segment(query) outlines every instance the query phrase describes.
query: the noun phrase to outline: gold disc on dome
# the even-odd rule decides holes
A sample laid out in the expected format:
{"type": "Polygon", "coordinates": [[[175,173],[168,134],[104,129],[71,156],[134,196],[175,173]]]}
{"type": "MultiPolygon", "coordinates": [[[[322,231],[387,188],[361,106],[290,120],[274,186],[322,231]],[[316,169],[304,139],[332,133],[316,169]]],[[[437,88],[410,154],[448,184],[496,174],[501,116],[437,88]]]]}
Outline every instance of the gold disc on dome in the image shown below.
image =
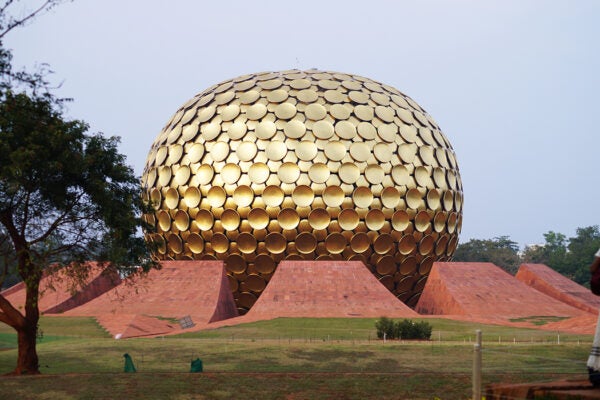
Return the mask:
{"type": "Polygon", "coordinates": [[[243,273],[246,269],[246,262],[243,257],[238,254],[230,254],[225,260],[225,266],[227,270],[233,273],[238,274],[243,273]]]}
{"type": "Polygon", "coordinates": [[[246,115],[249,120],[259,120],[265,116],[267,112],[267,108],[264,104],[256,103],[247,108],[246,115]]]}
{"type": "Polygon", "coordinates": [[[356,90],[350,91],[348,94],[349,97],[353,102],[361,104],[366,104],[369,100],[369,96],[367,93],[357,90],[361,87],[357,87],[356,90]]]}
{"type": "Polygon", "coordinates": [[[344,191],[338,186],[327,186],[324,191],[322,195],[324,203],[329,207],[337,207],[341,206],[344,200],[345,196],[344,191]]]}
{"type": "Polygon", "coordinates": [[[240,161],[252,161],[256,155],[258,150],[256,145],[254,142],[244,141],[239,144],[236,150],[236,155],[240,161]]]}
{"type": "Polygon", "coordinates": [[[242,292],[237,299],[237,304],[243,308],[248,309],[249,309],[253,306],[257,299],[256,295],[253,294],[249,292],[242,292]]]}
{"type": "Polygon", "coordinates": [[[199,209],[195,217],[195,221],[198,227],[202,231],[207,231],[213,228],[214,222],[214,218],[213,214],[209,211],[204,209],[199,209]]]}
{"type": "Polygon", "coordinates": [[[225,253],[229,248],[229,241],[227,237],[223,234],[221,233],[217,233],[213,234],[210,241],[211,243],[212,249],[217,253],[225,253]]]}
{"type": "Polygon", "coordinates": [[[330,107],[329,113],[330,111],[331,116],[338,120],[345,120],[349,118],[352,112],[352,108],[341,104],[335,104],[330,107]]]}
{"type": "Polygon", "coordinates": [[[345,156],[347,151],[344,143],[339,141],[330,141],[325,144],[324,153],[329,160],[336,161],[341,161],[345,156]]]}
{"type": "Polygon", "coordinates": [[[447,215],[445,211],[441,211],[437,213],[436,214],[434,218],[434,230],[437,232],[441,233],[444,229],[446,226],[447,215]]]}
{"type": "Polygon", "coordinates": [[[257,240],[252,234],[245,232],[239,234],[236,240],[239,249],[242,253],[247,254],[253,253],[257,247],[257,240]]]}
{"type": "Polygon", "coordinates": [[[274,122],[266,120],[268,121],[262,121],[256,125],[255,129],[255,133],[257,138],[266,140],[272,138],[275,134],[277,130],[277,127],[274,122]]]}
{"type": "Polygon", "coordinates": [[[417,265],[416,258],[412,256],[409,257],[407,257],[404,261],[403,260],[400,266],[400,273],[403,275],[412,275],[416,270],[417,265]]]}
{"type": "Polygon", "coordinates": [[[197,120],[200,124],[201,123],[208,121],[215,115],[216,111],[216,107],[214,106],[208,106],[200,109],[197,113],[197,120]]]}
{"type": "Polygon", "coordinates": [[[393,257],[391,255],[387,255],[382,257],[377,261],[376,266],[376,271],[381,275],[393,275],[396,271],[396,264],[393,257]]]}
{"type": "Polygon", "coordinates": [[[240,215],[235,210],[231,209],[227,209],[222,212],[220,219],[223,228],[228,231],[233,231],[237,230],[240,224],[240,215]]]}
{"type": "Polygon", "coordinates": [[[428,212],[423,210],[423,211],[418,212],[415,218],[414,222],[416,230],[420,232],[424,232],[430,227],[431,217],[430,217],[428,212]]]}
{"type": "Polygon", "coordinates": [[[362,142],[353,142],[350,146],[350,154],[353,159],[359,162],[366,162],[371,155],[371,150],[370,146],[366,143],[362,142]]]}
{"type": "Polygon", "coordinates": [[[357,133],[355,125],[351,122],[342,120],[343,121],[338,121],[335,125],[334,129],[337,136],[343,139],[351,140],[355,137],[357,133]]]}
{"type": "Polygon", "coordinates": [[[443,202],[444,208],[446,211],[452,211],[454,202],[454,197],[451,191],[446,191],[444,194],[443,198],[443,202]]]}
{"type": "Polygon", "coordinates": [[[346,209],[341,211],[338,217],[338,223],[340,227],[344,230],[350,231],[356,228],[360,222],[360,218],[357,212],[353,209],[346,209]]]}
{"type": "Polygon", "coordinates": [[[331,171],[327,165],[322,163],[315,163],[309,168],[308,175],[312,182],[317,183],[325,183],[329,179],[331,171]]]}
{"type": "Polygon", "coordinates": [[[293,189],[292,195],[292,199],[297,206],[302,207],[308,207],[312,204],[314,197],[314,193],[311,187],[304,185],[300,185],[293,189]]]}
{"type": "Polygon", "coordinates": [[[230,125],[228,129],[227,130],[227,136],[232,140],[237,140],[242,139],[245,135],[247,131],[247,126],[245,122],[237,121],[230,125]]]}
{"type": "Polygon", "coordinates": [[[327,109],[322,105],[317,103],[313,103],[308,105],[307,105],[304,111],[305,114],[308,119],[312,120],[317,121],[321,120],[325,118],[327,114],[327,109]]]}
{"type": "Polygon", "coordinates": [[[318,152],[318,149],[315,143],[311,141],[302,141],[296,145],[295,153],[299,160],[308,161],[313,161],[316,156],[318,152]]]}
{"type": "Polygon", "coordinates": [[[304,103],[311,103],[318,100],[318,94],[315,90],[307,89],[303,89],[305,90],[300,90],[297,95],[297,99],[304,103]]]}
{"type": "Polygon", "coordinates": [[[314,136],[319,139],[326,140],[331,138],[334,134],[335,130],[333,125],[330,121],[322,120],[314,123],[312,129],[314,136]]]}
{"type": "Polygon", "coordinates": [[[181,254],[183,250],[183,244],[181,238],[176,234],[170,234],[168,237],[168,245],[171,250],[176,254],[181,254]]]}
{"type": "Polygon", "coordinates": [[[245,285],[253,292],[262,292],[266,286],[266,283],[264,279],[260,276],[256,274],[249,274],[244,281],[245,285]]]}
{"type": "Polygon", "coordinates": [[[312,82],[308,79],[302,78],[298,78],[300,79],[294,79],[294,80],[290,82],[290,86],[295,89],[304,89],[309,88],[312,84],[312,82]]]}
{"type": "Polygon", "coordinates": [[[195,174],[195,176],[199,183],[203,185],[209,184],[212,180],[214,176],[214,170],[211,165],[206,164],[202,164],[198,169],[195,174]]]}
{"type": "Polygon", "coordinates": [[[409,208],[413,209],[417,209],[422,206],[423,202],[423,196],[419,190],[415,188],[408,190],[405,196],[406,202],[409,208]]]}
{"type": "Polygon", "coordinates": [[[402,186],[406,185],[409,181],[410,179],[410,175],[407,169],[404,165],[397,165],[393,167],[391,172],[392,178],[396,184],[402,186]]]}
{"type": "Polygon", "coordinates": [[[393,249],[394,245],[394,238],[389,234],[381,234],[374,240],[373,247],[374,251],[378,254],[385,254],[389,252],[393,249]]]}
{"type": "Polygon", "coordinates": [[[211,207],[215,208],[216,207],[220,207],[224,204],[227,197],[225,190],[221,187],[217,186],[212,186],[209,190],[207,194],[208,201],[211,207]]]}
{"type": "Polygon", "coordinates": [[[287,148],[286,144],[282,141],[275,140],[268,143],[265,151],[268,158],[273,161],[280,161],[286,156],[287,152],[287,148]]]}
{"type": "Polygon", "coordinates": [[[255,163],[250,166],[248,173],[249,178],[253,183],[260,184],[266,182],[269,177],[270,173],[269,167],[265,164],[261,162],[255,163]]]}
{"type": "Polygon", "coordinates": [[[310,225],[313,229],[326,229],[329,225],[330,221],[330,217],[328,213],[325,209],[319,208],[315,208],[309,213],[308,217],[308,221],[310,225]]]}
{"type": "Polygon", "coordinates": [[[186,241],[192,253],[197,254],[201,254],[204,249],[204,241],[201,236],[197,233],[192,233],[187,237],[186,241]]]}
{"type": "Polygon", "coordinates": [[[401,198],[400,194],[396,188],[392,187],[385,187],[381,193],[381,201],[383,206],[387,208],[395,208],[400,202],[401,198]]]}
{"type": "Polygon", "coordinates": [[[212,123],[208,123],[202,124],[202,125],[200,129],[202,137],[208,142],[208,141],[212,141],[219,136],[221,132],[221,128],[220,123],[214,122],[210,122],[212,123]]]}
{"type": "Polygon", "coordinates": [[[454,233],[455,230],[457,225],[457,213],[453,212],[451,212],[448,218],[447,222],[448,232],[450,233],[454,233]]]}
{"type": "Polygon", "coordinates": [[[295,106],[293,104],[289,103],[281,103],[275,107],[275,115],[280,119],[287,120],[293,118],[296,114],[297,110],[295,106]]]}
{"type": "Polygon", "coordinates": [[[240,179],[241,173],[240,167],[237,164],[229,163],[222,168],[221,173],[221,177],[223,181],[227,184],[234,184],[240,179]]]}
{"type": "Polygon", "coordinates": [[[363,232],[359,232],[352,236],[350,243],[350,246],[353,251],[357,253],[363,253],[370,248],[371,241],[368,235],[363,232]]]}
{"type": "Polygon", "coordinates": [[[282,89],[278,89],[272,91],[267,94],[267,100],[272,103],[280,103],[284,101],[288,98],[289,94],[287,90],[282,89]]]}
{"type": "Polygon", "coordinates": [[[197,207],[200,202],[201,197],[201,193],[197,187],[189,186],[186,190],[184,194],[184,201],[185,205],[189,208],[193,208],[197,207]]]}
{"type": "MultiPolygon", "coordinates": [[[[360,168],[353,163],[343,163],[339,169],[338,174],[341,180],[345,183],[349,184],[353,184],[359,179],[360,175],[360,168]]],[[[382,173],[383,175],[383,170],[382,173]]]]}
{"type": "Polygon", "coordinates": [[[254,261],[254,265],[257,271],[262,274],[269,274],[273,272],[276,268],[276,264],[274,260],[269,256],[265,254],[259,254],[254,261]]]}
{"type": "Polygon", "coordinates": [[[346,248],[347,242],[346,238],[340,233],[331,233],[326,237],[325,242],[325,246],[328,252],[332,254],[339,254],[343,252],[346,248]]]}
{"type": "Polygon", "coordinates": [[[369,183],[374,184],[378,184],[382,183],[385,175],[384,169],[380,166],[375,164],[371,164],[366,167],[365,172],[365,177],[369,183]]]}
{"type": "Polygon", "coordinates": [[[381,210],[377,209],[370,209],[365,218],[365,222],[367,227],[371,230],[376,231],[380,230],[385,224],[385,216],[381,210]]]}
{"type": "Polygon", "coordinates": [[[178,190],[172,187],[166,190],[165,196],[164,205],[169,209],[173,210],[177,208],[179,204],[179,195],[178,190]]]}
{"type": "Polygon", "coordinates": [[[246,207],[252,204],[252,202],[254,199],[254,193],[251,187],[244,185],[239,185],[234,191],[233,196],[233,200],[238,207],[246,207]]]}
{"type": "Polygon", "coordinates": [[[363,121],[369,121],[373,120],[374,116],[374,111],[373,107],[364,105],[357,105],[354,109],[354,113],[358,119],[362,120],[363,121]]]}
{"type": "Polygon", "coordinates": [[[183,154],[183,146],[179,144],[175,144],[168,147],[168,157],[166,161],[166,165],[171,165],[176,163],[179,162],[183,154]]]}
{"type": "Polygon", "coordinates": [[[169,185],[172,176],[172,172],[171,168],[167,166],[164,166],[159,169],[159,177],[158,182],[159,180],[159,185],[164,187],[169,185]]]}
{"type": "Polygon", "coordinates": [[[260,94],[258,91],[254,90],[248,90],[250,91],[243,92],[240,96],[240,100],[241,104],[251,104],[253,103],[260,98],[260,94]]]}
{"type": "Polygon", "coordinates": [[[395,284],[394,279],[393,277],[389,275],[384,275],[386,276],[383,276],[378,279],[380,283],[384,286],[390,291],[392,291],[394,287],[395,284]]]}
{"type": "Polygon", "coordinates": [[[367,140],[371,140],[375,139],[377,135],[377,131],[376,129],[371,123],[367,122],[360,122],[358,125],[357,130],[358,134],[364,139],[367,140]]]}
{"type": "Polygon", "coordinates": [[[298,225],[300,221],[300,218],[298,214],[295,209],[289,208],[284,208],[279,212],[277,216],[277,220],[280,226],[284,229],[295,229],[298,225]]]}
{"type": "Polygon", "coordinates": [[[405,210],[398,210],[393,214],[392,219],[392,226],[394,230],[401,232],[407,229],[410,224],[410,218],[408,214],[407,214],[405,210]]]}
{"type": "Polygon", "coordinates": [[[189,225],[189,216],[186,212],[182,210],[178,210],[175,215],[173,221],[176,228],[180,231],[185,231],[188,229],[189,225]]]}
{"type": "Polygon", "coordinates": [[[288,121],[284,127],[284,133],[288,138],[295,139],[301,138],[305,134],[306,128],[305,124],[301,121],[293,119],[295,120],[288,121]]]}
{"type": "Polygon", "coordinates": [[[336,90],[328,90],[324,92],[324,97],[328,102],[335,103],[340,103],[345,101],[347,97],[347,95],[343,93],[336,90]]]}
{"type": "Polygon", "coordinates": [[[190,163],[195,163],[199,162],[204,154],[204,146],[200,143],[195,143],[188,149],[187,153],[190,163]]]}
{"type": "Polygon", "coordinates": [[[400,252],[402,255],[406,255],[410,254],[414,251],[416,250],[416,242],[414,237],[412,234],[408,234],[403,236],[400,240],[398,244],[398,248],[400,252]]]}
{"type": "Polygon", "coordinates": [[[373,153],[377,159],[381,162],[389,162],[392,158],[393,154],[392,149],[387,143],[377,143],[373,148],[373,153]]]}
{"type": "Polygon", "coordinates": [[[444,254],[446,251],[446,247],[449,239],[449,235],[442,235],[438,240],[435,247],[435,252],[436,256],[440,256],[444,254]]]}
{"type": "Polygon", "coordinates": [[[221,117],[223,121],[230,121],[234,119],[239,115],[240,111],[240,107],[236,104],[230,104],[223,108],[221,112],[221,117]]]}
{"type": "Polygon", "coordinates": [[[272,185],[268,185],[263,191],[262,198],[266,206],[275,207],[280,206],[284,199],[284,193],[282,189],[278,186],[272,185]]]}
{"type": "Polygon", "coordinates": [[[362,186],[355,189],[352,196],[356,207],[361,208],[369,208],[373,201],[373,195],[371,191],[368,187],[362,186]]]}
{"type": "Polygon", "coordinates": [[[419,253],[424,256],[432,254],[434,249],[435,243],[435,241],[432,235],[425,235],[420,241],[418,246],[419,252],[419,253]]]}
{"type": "Polygon", "coordinates": [[[153,188],[150,192],[150,199],[152,207],[157,211],[160,207],[162,200],[162,195],[159,189],[153,188]]]}
{"type": "Polygon", "coordinates": [[[296,238],[295,243],[297,251],[302,254],[307,254],[311,253],[316,250],[317,244],[317,240],[312,233],[304,232],[299,234],[296,238]]]}
{"type": "Polygon", "coordinates": [[[284,162],[280,167],[277,172],[278,178],[284,183],[295,183],[300,176],[300,169],[296,163],[288,162],[284,162]]]}
{"type": "Polygon", "coordinates": [[[287,246],[287,241],[284,236],[280,233],[272,232],[267,235],[265,239],[265,243],[266,249],[270,252],[274,254],[280,254],[284,252],[287,246]]]}
{"type": "Polygon", "coordinates": [[[395,113],[394,109],[390,107],[384,106],[376,106],[375,109],[375,113],[382,121],[390,123],[394,121],[395,113]]]}
{"type": "Polygon", "coordinates": [[[230,153],[230,148],[228,143],[219,141],[219,142],[214,143],[214,144],[208,153],[209,153],[212,158],[215,162],[223,161],[227,158],[230,153]]]}
{"type": "Polygon", "coordinates": [[[265,210],[260,208],[254,208],[249,212],[248,217],[248,221],[250,225],[253,229],[262,229],[266,228],[269,222],[269,216],[265,210]]]}
{"type": "Polygon", "coordinates": [[[158,221],[158,226],[162,231],[167,232],[171,227],[171,218],[168,212],[164,211],[165,210],[161,210],[157,212],[156,217],[158,221]]]}

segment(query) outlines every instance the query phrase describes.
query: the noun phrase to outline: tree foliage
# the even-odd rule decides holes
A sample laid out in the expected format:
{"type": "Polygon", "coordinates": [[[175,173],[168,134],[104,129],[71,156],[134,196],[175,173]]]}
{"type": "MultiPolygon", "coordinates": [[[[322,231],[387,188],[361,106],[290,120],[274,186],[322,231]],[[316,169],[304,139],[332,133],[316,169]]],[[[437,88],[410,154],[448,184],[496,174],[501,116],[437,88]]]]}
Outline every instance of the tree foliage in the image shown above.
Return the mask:
{"type": "Polygon", "coordinates": [[[489,262],[498,266],[512,274],[516,273],[520,265],[519,248],[517,243],[509,239],[509,236],[502,236],[491,239],[484,240],[476,239],[472,239],[465,243],[458,246],[453,256],[453,261],[472,262],[489,262]]]}
{"type": "Polygon", "coordinates": [[[5,278],[14,270],[26,285],[26,301],[23,311],[0,294],[0,320],[17,330],[19,351],[15,373],[39,373],[36,342],[39,313],[38,305],[40,280],[48,266],[64,266],[68,275],[84,279],[88,266],[85,261],[93,260],[108,268],[121,270],[128,274],[145,271],[156,265],[150,258],[141,233],[141,215],[143,207],[140,197],[139,181],[123,155],[118,152],[119,138],[88,133],[89,127],[84,121],[67,119],[64,113],[64,101],[53,96],[45,79],[45,70],[34,73],[12,70],[10,51],[4,48],[1,41],[5,34],[58,4],[61,0],[48,0],[35,10],[22,17],[12,17],[6,12],[15,1],[8,0],[0,8],[0,152],[0,263],[3,269],[0,278],[5,278]]]}

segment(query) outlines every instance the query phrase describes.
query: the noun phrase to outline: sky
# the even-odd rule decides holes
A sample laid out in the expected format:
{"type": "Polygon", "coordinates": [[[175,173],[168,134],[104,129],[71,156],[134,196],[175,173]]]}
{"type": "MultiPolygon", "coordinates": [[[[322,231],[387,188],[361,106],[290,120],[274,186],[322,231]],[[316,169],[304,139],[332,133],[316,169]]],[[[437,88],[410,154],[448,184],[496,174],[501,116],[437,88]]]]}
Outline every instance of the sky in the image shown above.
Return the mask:
{"type": "MultiPolygon", "coordinates": [[[[456,152],[464,193],[463,227],[459,242],[505,236],[523,246],[545,242],[543,234],[551,230],[573,238],[577,228],[600,224],[600,133],[600,0],[394,0],[214,1],[174,0],[77,0],[63,4],[4,37],[4,46],[13,50],[13,66],[30,68],[46,62],[54,72],[51,81],[60,86],[56,94],[74,99],[68,106],[68,117],[88,121],[91,131],[121,137],[120,150],[140,177],[150,146],[172,114],[191,97],[218,82],[253,72],[316,68],[359,75],[393,86],[414,99],[436,120],[456,152]]],[[[33,9],[41,1],[25,0],[12,7],[13,15],[33,9]]]]}

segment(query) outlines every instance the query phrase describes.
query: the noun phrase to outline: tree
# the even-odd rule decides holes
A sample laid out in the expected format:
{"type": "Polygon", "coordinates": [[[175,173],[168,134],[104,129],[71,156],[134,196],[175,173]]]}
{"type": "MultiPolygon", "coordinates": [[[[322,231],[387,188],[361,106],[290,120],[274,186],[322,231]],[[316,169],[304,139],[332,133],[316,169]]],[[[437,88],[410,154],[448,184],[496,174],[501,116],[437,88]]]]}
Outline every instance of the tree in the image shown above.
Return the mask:
{"type": "Polygon", "coordinates": [[[458,246],[453,256],[453,261],[474,262],[490,262],[498,266],[512,274],[516,273],[520,264],[519,249],[518,245],[515,241],[510,240],[508,236],[501,236],[486,240],[472,239],[465,243],[458,246]]]}
{"type": "Polygon", "coordinates": [[[541,263],[546,265],[572,280],[582,285],[589,286],[589,266],[592,260],[593,256],[600,246],[600,230],[598,225],[581,228],[577,228],[575,237],[568,238],[563,234],[550,231],[544,234],[545,241],[545,245],[527,247],[524,252],[523,257],[524,262],[533,263],[541,263]]]}
{"type": "MultiPolygon", "coordinates": [[[[25,72],[12,72],[10,51],[3,48],[0,41],[0,69],[3,73],[0,85],[0,198],[0,238],[7,238],[0,248],[5,265],[14,265],[26,288],[26,301],[23,313],[0,294],[0,320],[16,330],[18,338],[18,358],[14,374],[38,374],[39,370],[36,342],[40,312],[38,306],[40,279],[50,265],[60,266],[76,272],[71,276],[84,276],[89,260],[97,261],[106,268],[134,274],[156,266],[150,257],[140,231],[142,224],[140,217],[144,207],[141,201],[139,181],[117,148],[120,139],[99,134],[88,134],[88,125],[82,121],[67,119],[64,115],[63,101],[54,97],[50,92],[42,74],[29,74],[25,72]]],[[[0,39],[13,28],[21,25],[37,14],[59,3],[59,1],[46,1],[44,6],[21,19],[8,17],[5,10],[14,2],[9,0],[0,9],[0,39]]]]}

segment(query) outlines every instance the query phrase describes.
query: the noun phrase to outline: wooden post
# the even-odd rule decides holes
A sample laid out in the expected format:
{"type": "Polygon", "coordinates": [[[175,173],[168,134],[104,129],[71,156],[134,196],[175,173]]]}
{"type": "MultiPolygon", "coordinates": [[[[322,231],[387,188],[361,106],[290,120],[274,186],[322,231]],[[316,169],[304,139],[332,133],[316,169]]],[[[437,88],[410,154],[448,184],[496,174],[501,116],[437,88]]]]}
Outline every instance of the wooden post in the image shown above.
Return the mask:
{"type": "Polygon", "coordinates": [[[476,342],[474,346],[473,370],[472,395],[472,400],[481,400],[482,396],[481,389],[481,381],[482,355],[481,351],[482,343],[482,335],[481,330],[476,330],[476,342]]]}

